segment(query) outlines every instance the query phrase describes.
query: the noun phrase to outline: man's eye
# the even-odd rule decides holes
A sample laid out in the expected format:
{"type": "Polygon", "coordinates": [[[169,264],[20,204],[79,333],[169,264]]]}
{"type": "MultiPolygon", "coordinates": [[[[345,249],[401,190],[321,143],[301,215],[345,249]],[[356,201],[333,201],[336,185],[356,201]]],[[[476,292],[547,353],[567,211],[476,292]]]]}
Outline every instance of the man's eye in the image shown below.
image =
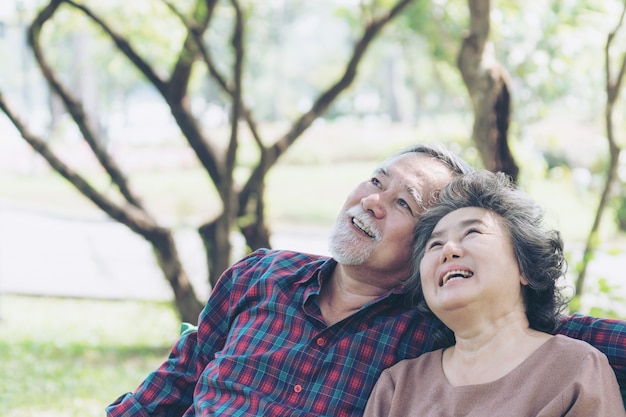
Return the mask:
{"type": "Polygon", "coordinates": [[[372,177],[371,179],[371,183],[376,186],[379,187],[381,186],[381,182],[375,177],[372,177]]]}
{"type": "Polygon", "coordinates": [[[399,198],[398,203],[401,207],[405,208],[411,212],[412,214],[412,210],[411,207],[406,200],[402,199],[400,199],[399,198]]]}

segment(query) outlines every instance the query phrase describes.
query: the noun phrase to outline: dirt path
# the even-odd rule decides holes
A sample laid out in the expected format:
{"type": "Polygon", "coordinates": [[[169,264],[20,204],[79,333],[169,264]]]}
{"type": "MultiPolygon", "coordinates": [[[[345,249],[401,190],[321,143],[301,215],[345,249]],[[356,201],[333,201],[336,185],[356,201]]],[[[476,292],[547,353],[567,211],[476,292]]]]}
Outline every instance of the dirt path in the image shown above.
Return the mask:
{"type": "MultiPolygon", "coordinates": [[[[122,225],[101,216],[78,219],[50,212],[44,213],[0,204],[0,292],[9,293],[98,298],[168,300],[172,298],[171,290],[156,264],[149,244],[122,225]]],[[[295,250],[323,254],[327,254],[326,243],[327,230],[297,227],[276,229],[273,238],[274,248],[295,250]]],[[[200,296],[207,297],[209,289],[205,282],[206,270],[202,245],[193,230],[181,230],[176,236],[183,261],[200,296]]],[[[244,255],[243,249],[239,249],[233,259],[238,259],[244,255]]],[[[236,247],[243,248],[241,241],[236,247]]]]}

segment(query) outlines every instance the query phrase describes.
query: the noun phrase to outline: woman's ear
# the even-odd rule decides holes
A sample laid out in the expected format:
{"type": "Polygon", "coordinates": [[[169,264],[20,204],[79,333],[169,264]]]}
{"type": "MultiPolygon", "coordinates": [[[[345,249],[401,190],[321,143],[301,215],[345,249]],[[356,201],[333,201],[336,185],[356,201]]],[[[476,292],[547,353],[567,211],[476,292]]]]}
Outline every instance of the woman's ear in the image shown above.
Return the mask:
{"type": "Polygon", "coordinates": [[[529,283],[528,281],[520,271],[520,273],[519,277],[521,285],[525,286],[529,285],[529,283]]]}

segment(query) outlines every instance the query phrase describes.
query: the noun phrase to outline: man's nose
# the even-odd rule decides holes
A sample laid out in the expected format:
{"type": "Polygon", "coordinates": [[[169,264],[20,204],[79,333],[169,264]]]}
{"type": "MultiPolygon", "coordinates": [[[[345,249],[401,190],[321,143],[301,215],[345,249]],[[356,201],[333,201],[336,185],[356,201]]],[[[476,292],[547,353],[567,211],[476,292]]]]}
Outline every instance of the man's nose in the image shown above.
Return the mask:
{"type": "Polygon", "coordinates": [[[386,212],[385,209],[385,203],[383,197],[380,193],[374,193],[366,196],[361,199],[361,204],[363,209],[371,213],[374,217],[379,218],[383,218],[386,212]]]}

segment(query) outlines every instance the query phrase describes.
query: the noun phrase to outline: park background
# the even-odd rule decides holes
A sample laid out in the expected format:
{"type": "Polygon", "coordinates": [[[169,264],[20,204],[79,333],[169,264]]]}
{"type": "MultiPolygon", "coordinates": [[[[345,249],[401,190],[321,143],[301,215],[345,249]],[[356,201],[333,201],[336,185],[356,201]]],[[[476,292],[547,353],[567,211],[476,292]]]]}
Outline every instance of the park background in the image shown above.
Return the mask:
{"type": "MultiPolygon", "coordinates": [[[[95,416],[118,395],[133,388],[164,359],[176,337],[181,319],[149,242],[100,210],[59,175],[31,148],[5,114],[0,116],[0,416],[95,416]]],[[[470,18],[466,1],[413,1],[379,33],[365,53],[353,81],[278,160],[265,177],[266,218],[272,247],[327,254],[326,236],[347,193],[387,155],[418,142],[444,144],[478,167],[483,163],[472,137],[473,109],[455,60],[470,18]]],[[[533,1],[473,2],[491,4],[490,37],[498,61],[509,72],[512,106],[508,143],[520,168],[518,183],[547,209],[548,220],[563,232],[570,265],[568,284],[573,286],[605,181],[609,156],[605,110],[607,105],[605,47],[608,35],[619,25],[623,1],[533,1]]],[[[64,4],[51,29],[43,33],[45,52],[56,71],[96,121],[94,128],[145,198],[156,218],[172,231],[183,264],[199,300],[205,300],[210,291],[205,248],[196,230],[199,224],[219,214],[219,200],[206,172],[182,135],[162,97],[85,18],[64,4]]],[[[277,138],[314,105],[317,97],[339,76],[363,27],[394,5],[391,1],[322,0],[314,1],[242,1],[240,5],[246,24],[243,96],[266,138],[277,138]]],[[[45,81],[27,43],[25,31],[47,1],[5,0],[0,5],[0,92],[31,132],[41,137],[69,165],[102,190],[112,188],[73,121],[45,81]]],[[[584,313],[626,318],[625,294],[626,236],[619,226],[619,215],[625,206],[626,164],[622,158],[602,220],[582,299],[575,309],[584,313]]],[[[160,73],[168,72],[185,32],[163,1],[77,1],[96,10],[149,57],[160,73]]],[[[191,85],[194,113],[222,150],[233,130],[229,120],[232,102],[199,70],[191,85]]],[[[220,70],[226,72],[236,60],[229,45],[234,13],[230,2],[218,0],[214,18],[216,29],[207,36],[220,70]]],[[[253,166],[258,153],[251,135],[241,134],[237,163],[242,168],[253,166]]],[[[624,93],[618,94],[614,131],[618,144],[624,144],[624,93]]],[[[250,249],[233,227],[231,262],[250,249]]],[[[619,35],[611,56],[619,64],[626,50],[626,36],[619,35]]],[[[190,11],[194,2],[182,0],[174,3],[177,10],[190,11]]]]}

